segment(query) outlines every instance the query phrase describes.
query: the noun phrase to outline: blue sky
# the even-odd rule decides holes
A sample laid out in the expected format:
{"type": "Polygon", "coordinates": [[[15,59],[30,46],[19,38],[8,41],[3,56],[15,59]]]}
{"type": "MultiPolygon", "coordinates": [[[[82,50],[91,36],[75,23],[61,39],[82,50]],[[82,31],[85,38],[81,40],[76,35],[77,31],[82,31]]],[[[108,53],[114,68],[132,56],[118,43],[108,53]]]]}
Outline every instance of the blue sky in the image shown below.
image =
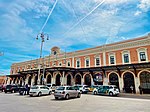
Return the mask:
{"type": "MultiPolygon", "coordinates": [[[[50,50],[53,46],[57,46],[61,48],[61,50],[68,52],[87,48],[124,40],[134,38],[141,36],[146,35],[150,32],[150,0],[58,0],[58,1],[48,21],[43,30],[43,32],[49,34],[50,39],[44,43],[43,52],[43,56],[49,55],[50,50]],[[104,2],[101,4],[99,3],[104,2]]],[[[40,52],[40,40],[36,40],[36,36],[40,31],[50,12],[56,0],[0,0],[0,52],[4,52],[4,56],[0,56],[0,75],[9,74],[11,64],[14,63],[39,58],[40,52]]]]}

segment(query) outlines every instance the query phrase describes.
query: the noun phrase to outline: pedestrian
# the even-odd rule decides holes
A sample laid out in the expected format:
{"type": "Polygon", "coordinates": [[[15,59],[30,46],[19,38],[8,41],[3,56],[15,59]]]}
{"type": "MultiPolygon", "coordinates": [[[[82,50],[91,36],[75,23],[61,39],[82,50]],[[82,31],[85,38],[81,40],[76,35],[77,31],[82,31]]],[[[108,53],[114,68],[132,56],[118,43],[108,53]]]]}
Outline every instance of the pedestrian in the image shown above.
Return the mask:
{"type": "Polygon", "coordinates": [[[143,91],[141,86],[139,84],[139,87],[140,95],[142,95],[143,91]]]}
{"type": "Polygon", "coordinates": [[[133,95],[133,86],[132,85],[130,86],[131,92],[133,95]]]}

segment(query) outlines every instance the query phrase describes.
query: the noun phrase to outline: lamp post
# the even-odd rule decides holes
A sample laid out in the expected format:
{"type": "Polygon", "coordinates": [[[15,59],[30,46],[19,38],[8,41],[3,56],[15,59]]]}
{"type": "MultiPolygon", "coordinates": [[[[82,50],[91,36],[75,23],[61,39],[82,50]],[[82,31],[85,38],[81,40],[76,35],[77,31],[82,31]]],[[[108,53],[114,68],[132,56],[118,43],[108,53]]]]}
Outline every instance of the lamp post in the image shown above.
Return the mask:
{"type": "MultiPolygon", "coordinates": [[[[49,41],[49,37],[48,34],[46,34],[42,32],[43,33],[39,33],[36,38],[38,41],[39,37],[41,38],[41,42],[40,55],[38,67],[39,68],[38,77],[38,84],[40,84],[40,72],[42,63],[41,62],[42,55],[43,45],[45,41],[45,37],[47,41],[48,39],[49,41]]],[[[42,78],[43,76],[42,81],[44,85],[44,80],[45,82],[44,77],[44,64],[43,67],[43,74],[42,78]]]]}

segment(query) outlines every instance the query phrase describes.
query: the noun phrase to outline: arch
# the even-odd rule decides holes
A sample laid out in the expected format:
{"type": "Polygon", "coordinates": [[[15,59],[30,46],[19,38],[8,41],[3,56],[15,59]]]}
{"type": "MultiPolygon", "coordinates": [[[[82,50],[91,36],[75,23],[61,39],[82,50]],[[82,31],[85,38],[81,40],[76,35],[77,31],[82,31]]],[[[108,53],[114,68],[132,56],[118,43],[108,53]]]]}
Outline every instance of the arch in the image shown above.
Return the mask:
{"type": "Polygon", "coordinates": [[[60,86],[61,84],[61,76],[62,75],[58,74],[54,76],[56,77],[55,80],[56,78],[55,82],[56,86],[60,86]]]}
{"type": "Polygon", "coordinates": [[[116,85],[119,89],[119,74],[116,73],[116,72],[112,72],[108,74],[109,84],[112,85],[116,85]]]}
{"type": "Polygon", "coordinates": [[[23,83],[23,78],[21,76],[20,80],[20,84],[22,87],[23,83]]]}
{"type": "Polygon", "coordinates": [[[72,79],[70,74],[68,74],[67,77],[67,85],[71,85],[71,79],[72,79]]]}
{"type": "Polygon", "coordinates": [[[150,93],[150,71],[146,71],[148,70],[140,72],[139,76],[140,82],[140,86],[142,87],[143,93],[150,93]]]}
{"type": "Polygon", "coordinates": [[[103,85],[103,74],[100,72],[96,72],[93,77],[94,84],[97,85],[103,85]]]}
{"type": "Polygon", "coordinates": [[[90,73],[86,73],[86,75],[85,73],[83,77],[84,81],[84,84],[90,86],[91,86],[92,81],[92,77],[90,73]]]}
{"type": "Polygon", "coordinates": [[[51,74],[47,74],[46,78],[46,82],[48,83],[52,83],[51,82],[52,75],[51,74]]]}
{"type": "Polygon", "coordinates": [[[130,93],[134,92],[135,94],[135,75],[130,71],[126,71],[128,72],[124,72],[122,76],[123,76],[124,87],[123,87],[126,93],[130,93]],[[132,88],[133,86],[133,90],[132,92],[132,88]]]}
{"type": "Polygon", "coordinates": [[[82,78],[81,73],[80,75],[79,73],[75,75],[75,84],[81,84],[81,76],[82,78]]]}

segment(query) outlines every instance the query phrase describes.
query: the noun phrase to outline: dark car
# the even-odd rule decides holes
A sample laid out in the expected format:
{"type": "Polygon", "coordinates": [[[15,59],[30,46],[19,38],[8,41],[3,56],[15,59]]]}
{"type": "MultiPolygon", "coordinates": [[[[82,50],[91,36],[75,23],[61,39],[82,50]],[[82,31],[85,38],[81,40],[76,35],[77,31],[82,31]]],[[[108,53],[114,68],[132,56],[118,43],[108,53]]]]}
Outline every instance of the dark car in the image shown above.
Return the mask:
{"type": "Polygon", "coordinates": [[[0,91],[2,91],[2,85],[0,85],[0,91]]]}
{"type": "Polygon", "coordinates": [[[24,87],[20,87],[19,90],[19,94],[22,95],[26,95],[27,93],[27,89],[24,87]]]}
{"type": "Polygon", "coordinates": [[[17,85],[7,85],[4,91],[5,91],[5,93],[9,92],[14,93],[19,91],[19,89],[17,85]]]}

